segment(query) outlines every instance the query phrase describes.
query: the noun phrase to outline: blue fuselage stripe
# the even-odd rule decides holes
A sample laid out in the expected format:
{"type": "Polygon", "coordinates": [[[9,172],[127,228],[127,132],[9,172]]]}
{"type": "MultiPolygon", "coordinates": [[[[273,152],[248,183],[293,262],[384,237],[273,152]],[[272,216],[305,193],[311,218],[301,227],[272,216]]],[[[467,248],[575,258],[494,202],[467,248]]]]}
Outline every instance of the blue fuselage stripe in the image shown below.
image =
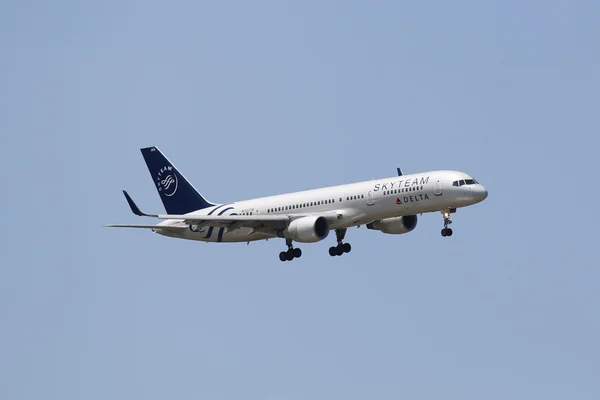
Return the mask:
{"type": "MultiPolygon", "coordinates": [[[[203,238],[208,239],[211,237],[214,230],[214,227],[210,227],[205,237],[203,238]]],[[[233,207],[227,207],[219,212],[218,214],[219,216],[223,215],[226,211],[233,209],[233,207]]],[[[208,215],[211,215],[220,208],[225,206],[227,205],[222,205],[210,211],[208,215]]],[[[219,239],[220,236],[222,239],[222,234],[221,232],[217,239],[217,241],[221,241],[219,239]]]]}
{"type": "MultiPolygon", "coordinates": [[[[214,229],[213,227],[210,227],[207,232],[206,236],[203,238],[207,239],[210,238],[214,229]]],[[[219,206],[218,206],[209,212],[208,215],[211,215],[219,209],[227,205],[224,204],[219,206]]]]}
{"type": "MultiPolygon", "coordinates": [[[[224,229],[223,227],[219,229],[218,235],[217,242],[222,242],[222,240],[225,228],[224,229]]],[[[233,213],[229,215],[231,216],[235,216],[239,214],[236,213],[233,213]]]]}
{"type": "Polygon", "coordinates": [[[225,206],[224,204],[216,207],[208,213],[208,215],[212,215],[215,212],[220,208],[225,206]]]}

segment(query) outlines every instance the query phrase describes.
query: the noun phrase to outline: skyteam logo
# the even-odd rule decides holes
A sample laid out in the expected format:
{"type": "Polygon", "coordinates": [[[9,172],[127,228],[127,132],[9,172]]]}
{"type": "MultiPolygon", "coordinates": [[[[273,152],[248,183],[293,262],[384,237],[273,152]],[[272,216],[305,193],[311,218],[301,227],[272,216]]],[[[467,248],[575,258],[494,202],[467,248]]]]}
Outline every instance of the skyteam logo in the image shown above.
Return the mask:
{"type": "Polygon", "coordinates": [[[178,186],[178,179],[174,169],[172,166],[165,166],[160,169],[157,176],[156,181],[158,192],[168,197],[172,196],[176,193],[178,186]]]}

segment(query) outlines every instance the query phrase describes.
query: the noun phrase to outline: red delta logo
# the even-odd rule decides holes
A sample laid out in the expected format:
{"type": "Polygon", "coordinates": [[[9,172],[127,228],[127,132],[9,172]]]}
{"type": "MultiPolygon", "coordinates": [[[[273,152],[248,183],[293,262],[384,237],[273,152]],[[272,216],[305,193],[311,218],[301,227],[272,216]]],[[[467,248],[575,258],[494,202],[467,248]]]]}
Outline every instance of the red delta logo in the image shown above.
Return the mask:
{"type": "Polygon", "coordinates": [[[396,203],[398,205],[402,204],[402,200],[401,202],[400,198],[397,198],[396,203]]]}

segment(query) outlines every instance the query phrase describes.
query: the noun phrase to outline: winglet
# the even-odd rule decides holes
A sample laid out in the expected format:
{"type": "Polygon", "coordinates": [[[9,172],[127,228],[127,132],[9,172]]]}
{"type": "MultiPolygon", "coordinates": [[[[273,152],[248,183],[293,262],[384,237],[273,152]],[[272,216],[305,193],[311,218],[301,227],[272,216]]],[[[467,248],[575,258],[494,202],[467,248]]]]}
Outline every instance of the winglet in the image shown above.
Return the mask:
{"type": "Polygon", "coordinates": [[[132,199],[128,193],[124,190],[123,191],[123,192],[128,203],[133,213],[139,216],[143,216],[156,217],[156,215],[147,214],[141,211],[139,208],[132,199]]]}
{"type": "Polygon", "coordinates": [[[398,176],[402,176],[403,175],[401,170],[398,166],[397,169],[398,176]]]}

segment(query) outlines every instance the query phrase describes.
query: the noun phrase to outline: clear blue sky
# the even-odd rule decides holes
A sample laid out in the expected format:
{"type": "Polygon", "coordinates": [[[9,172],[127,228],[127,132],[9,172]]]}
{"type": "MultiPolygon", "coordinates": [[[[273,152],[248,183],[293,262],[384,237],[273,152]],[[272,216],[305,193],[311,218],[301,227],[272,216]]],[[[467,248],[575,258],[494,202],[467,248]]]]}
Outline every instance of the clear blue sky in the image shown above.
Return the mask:
{"type": "Polygon", "coordinates": [[[0,399],[371,399],[600,399],[600,315],[597,204],[600,193],[597,179],[600,72],[600,6],[597,1],[407,2],[296,2],[14,1],[0,4],[0,139],[3,224],[0,241],[0,399]],[[399,237],[360,229],[348,231],[352,254],[332,259],[326,252],[335,239],[304,246],[302,259],[283,264],[276,257],[285,244],[280,240],[242,245],[219,245],[173,240],[147,232],[102,228],[103,223],[143,223],[131,214],[120,191],[127,188],[144,210],[163,211],[138,148],[158,145],[211,201],[223,202],[394,175],[397,165],[407,172],[454,168],[471,174],[490,190],[487,201],[456,213],[453,238],[441,238],[442,217],[436,213],[423,216],[414,232],[399,237]]]}

